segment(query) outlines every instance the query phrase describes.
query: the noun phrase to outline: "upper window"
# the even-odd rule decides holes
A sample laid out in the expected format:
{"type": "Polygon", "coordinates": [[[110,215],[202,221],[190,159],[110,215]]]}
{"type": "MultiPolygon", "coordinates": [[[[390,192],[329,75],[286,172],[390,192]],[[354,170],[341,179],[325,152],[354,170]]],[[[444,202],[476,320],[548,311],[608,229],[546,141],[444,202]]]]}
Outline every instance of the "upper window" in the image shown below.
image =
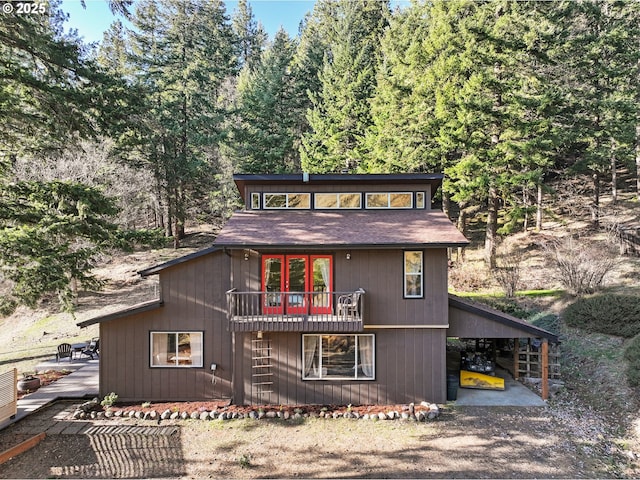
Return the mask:
{"type": "Polygon", "coordinates": [[[251,195],[251,208],[254,209],[260,209],[260,193],[254,192],[251,195]]]}
{"type": "Polygon", "coordinates": [[[152,367],[203,367],[203,332],[151,332],[150,337],[150,353],[151,359],[150,363],[152,367]]]}
{"type": "Polygon", "coordinates": [[[303,379],[310,380],[375,380],[375,343],[373,334],[361,334],[359,335],[303,335],[303,379]]]}
{"type": "Polygon", "coordinates": [[[361,209],[361,193],[316,193],[314,196],[314,205],[316,209],[361,209]]]}
{"type": "Polygon", "coordinates": [[[263,209],[310,209],[310,193],[263,193],[263,209]]]}
{"type": "Polygon", "coordinates": [[[389,192],[383,192],[379,193],[366,193],[366,208],[371,209],[382,208],[380,209],[391,208],[413,208],[413,194],[409,192],[401,192],[397,193],[389,192]]]}
{"type": "Polygon", "coordinates": [[[404,294],[405,298],[423,298],[423,251],[404,251],[404,294]]]}

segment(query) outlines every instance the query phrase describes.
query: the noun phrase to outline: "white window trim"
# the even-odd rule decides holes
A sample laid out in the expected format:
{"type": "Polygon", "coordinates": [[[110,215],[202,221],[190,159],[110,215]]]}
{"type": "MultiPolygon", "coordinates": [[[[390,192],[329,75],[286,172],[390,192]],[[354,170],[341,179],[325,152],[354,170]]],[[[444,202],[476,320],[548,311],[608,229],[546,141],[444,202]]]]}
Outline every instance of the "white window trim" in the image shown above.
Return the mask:
{"type": "Polygon", "coordinates": [[[262,197],[262,209],[269,210],[284,210],[288,209],[299,210],[309,210],[311,207],[311,194],[307,192],[263,192],[262,197]],[[289,207],[289,195],[305,195],[309,196],[309,207],[289,207]],[[285,195],[285,206],[281,207],[275,207],[267,206],[266,195],[285,195]]]}
{"type": "Polygon", "coordinates": [[[358,210],[362,209],[362,192],[318,192],[314,194],[314,209],[321,210],[358,210]],[[326,207],[318,206],[316,202],[316,195],[336,195],[336,199],[337,207],[326,207]],[[345,207],[341,206],[340,197],[343,195],[358,195],[360,198],[360,206],[354,207],[345,207]]]}
{"type": "Polygon", "coordinates": [[[414,192],[366,192],[365,199],[365,209],[410,209],[414,208],[414,192]],[[403,206],[401,207],[395,207],[391,206],[391,202],[390,198],[392,194],[409,195],[411,203],[408,207],[403,206]],[[374,195],[384,195],[387,194],[387,206],[383,206],[379,207],[369,205],[369,196],[374,195]]]}
{"type": "Polygon", "coordinates": [[[412,299],[415,298],[424,298],[424,252],[420,250],[408,250],[403,252],[403,288],[404,298],[412,299]],[[421,269],[420,274],[406,271],[407,262],[406,257],[408,253],[419,253],[421,258],[421,269]],[[420,275],[420,295],[412,295],[408,294],[407,289],[407,275],[420,275]]]}
{"type": "Polygon", "coordinates": [[[261,209],[261,196],[259,192],[252,192],[251,195],[251,209],[261,209]],[[257,199],[257,206],[254,206],[254,200],[257,199]]]}
{"type": "Polygon", "coordinates": [[[357,369],[354,369],[355,375],[352,377],[323,376],[324,369],[322,366],[322,336],[327,336],[330,334],[302,334],[302,379],[312,381],[375,381],[376,377],[376,351],[375,334],[339,334],[334,336],[351,336],[355,337],[356,346],[355,347],[355,363],[354,367],[358,365],[358,358],[359,352],[358,337],[371,337],[372,341],[372,376],[368,377],[357,377],[357,369]],[[304,337],[321,337],[319,357],[320,364],[318,367],[319,373],[319,377],[313,377],[305,376],[305,344],[304,337]]]}
{"type": "MultiPolygon", "coordinates": [[[[202,368],[204,364],[204,331],[191,331],[187,330],[183,331],[159,331],[150,331],[149,336],[149,364],[151,368],[202,368]],[[154,361],[153,340],[154,334],[158,334],[167,335],[171,334],[175,335],[184,334],[189,334],[191,335],[196,334],[200,335],[201,342],[200,343],[200,360],[199,364],[191,363],[193,364],[183,365],[179,364],[179,360],[176,358],[176,363],[172,364],[155,365],[154,361]]],[[[178,343],[176,340],[176,348],[178,347],[178,343]]],[[[176,356],[179,354],[176,350],[176,356]]]]}

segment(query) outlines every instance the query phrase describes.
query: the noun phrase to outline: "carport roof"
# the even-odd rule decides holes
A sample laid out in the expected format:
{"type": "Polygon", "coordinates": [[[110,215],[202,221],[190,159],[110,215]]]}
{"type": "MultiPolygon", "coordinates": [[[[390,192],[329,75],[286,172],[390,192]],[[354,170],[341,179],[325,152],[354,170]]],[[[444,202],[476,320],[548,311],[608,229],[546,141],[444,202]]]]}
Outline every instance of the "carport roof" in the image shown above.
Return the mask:
{"type": "MultiPolygon", "coordinates": [[[[480,303],[449,294],[449,307],[465,312],[469,317],[478,318],[491,322],[499,328],[504,327],[505,331],[516,333],[521,332],[521,337],[540,338],[546,339],[552,343],[559,343],[558,336],[550,332],[523,320],[480,303]]],[[[473,328],[467,330],[464,335],[457,335],[456,332],[457,327],[450,317],[450,333],[454,336],[461,336],[473,338],[492,338],[494,334],[482,334],[489,329],[483,328],[483,324],[475,324],[473,328]],[[471,329],[472,334],[468,334],[471,329]]]]}

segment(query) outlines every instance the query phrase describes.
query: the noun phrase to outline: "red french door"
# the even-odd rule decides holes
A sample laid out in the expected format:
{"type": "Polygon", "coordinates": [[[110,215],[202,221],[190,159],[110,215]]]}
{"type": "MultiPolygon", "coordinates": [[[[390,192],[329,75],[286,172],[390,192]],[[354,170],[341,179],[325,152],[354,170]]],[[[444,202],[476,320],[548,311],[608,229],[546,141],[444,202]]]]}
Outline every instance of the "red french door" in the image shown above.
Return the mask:
{"type": "Polygon", "coordinates": [[[263,313],[305,314],[312,313],[331,313],[332,309],[331,293],[332,289],[332,257],[325,255],[263,255],[262,269],[263,313]]]}

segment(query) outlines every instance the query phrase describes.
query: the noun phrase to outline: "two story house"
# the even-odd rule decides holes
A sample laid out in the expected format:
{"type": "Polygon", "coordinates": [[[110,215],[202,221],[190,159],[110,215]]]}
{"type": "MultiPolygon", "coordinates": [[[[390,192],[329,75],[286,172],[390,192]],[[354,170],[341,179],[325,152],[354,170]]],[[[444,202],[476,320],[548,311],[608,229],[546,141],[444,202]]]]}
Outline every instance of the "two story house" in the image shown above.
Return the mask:
{"type": "Polygon", "coordinates": [[[229,400],[237,404],[388,404],[446,400],[446,337],[457,335],[450,323],[450,310],[454,308],[457,328],[469,335],[486,336],[470,330],[464,315],[473,316],[476,330],[489,321],[491,334],[496,337],[532,336],[550,338],[548,333],[514,319],[494,318],[460,300],[450,305],[447,282],[447,249],[469,243],[440,210],[432,209],[432,199],[444,176],[437,174],[295,175],[234,175],[234,179],[246,207],[232,215],[210,248],[140,271],[141,276],[159,275],[160,293],[159,299],[80,323],[81,327],[100,322],[101,354],[100,393],[116,392],[123,401],[146,401],[229,400]]]}

